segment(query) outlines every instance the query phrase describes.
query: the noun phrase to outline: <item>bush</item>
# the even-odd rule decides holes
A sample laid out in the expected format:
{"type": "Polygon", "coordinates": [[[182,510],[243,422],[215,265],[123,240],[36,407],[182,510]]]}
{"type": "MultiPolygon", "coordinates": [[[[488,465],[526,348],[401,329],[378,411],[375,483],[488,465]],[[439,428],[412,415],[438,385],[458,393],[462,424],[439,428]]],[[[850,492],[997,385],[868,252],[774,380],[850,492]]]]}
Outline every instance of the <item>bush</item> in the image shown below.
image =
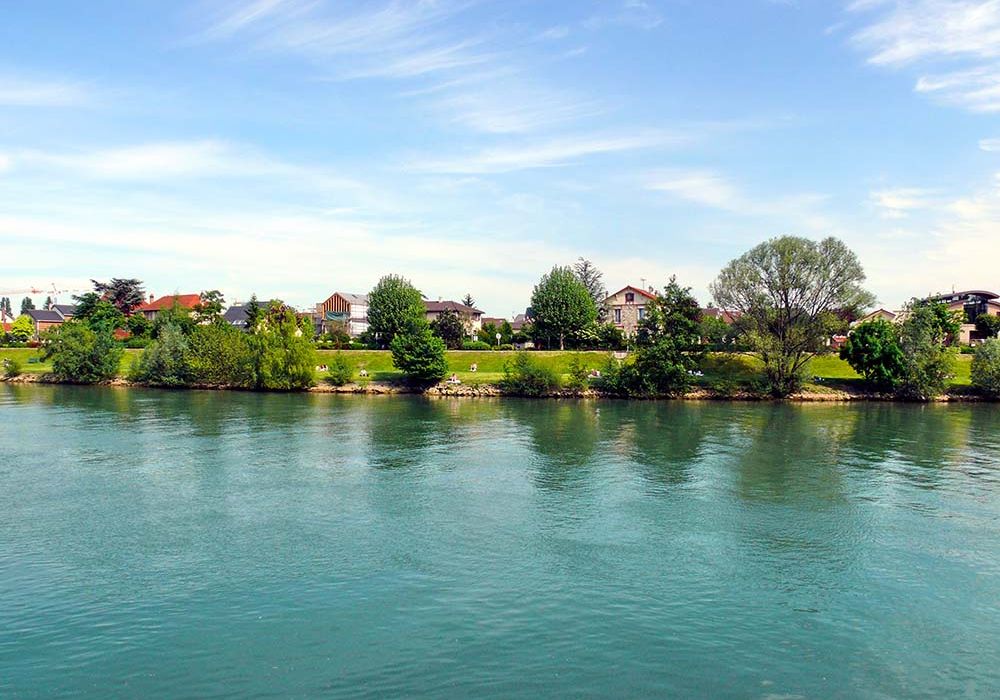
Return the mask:
{"type": "Polygon", "coordinates": [[[68,321],[45,334],[46,343],[43,358],[52,361],[54,375],[62,381],[81,383],[94,383],[111,379],[116,376],[125,349],[116,341],[109,329],[93,330],[84,323],[75,321],[68,321]]]}
{"type": "Polygon", "coordinates": [[[476,340],[478,341],[466,341],[462,343],[461,349],[468,351],[487,351],[493,349],[493,346],[485,342],[476,340]]]}
{"type": "Polygon", "coordinates": [[[132,349],[143,349],[149,346],[152,341],[149,337],[143,336],[131,336],[125,340],[125,347],[132,349]]]}
{"type": "Polygon", "coordinates": [[[534,397],[545,395],[559,388],[559,377],[553,369],[536,363],[527,352],[518,352],[513,361],[504,364],[504,376],[499,385],[505,392],[516,395],[534,397]]]}
{"type": "Polygon", "coordinates": [[[0,365],[0,367],[3,371],[3,376],[8,379],[18,377],[22,372],[21,364],[16,358],[5,358],[0,365]]]}
{"type": "Polygon", "coordinates": [[[906,365],[899,339],[899,327],[880,319],[859,324],[848,337],[840,350],[840,358],[844,360],[869,383],[878,388],[893,389],[903,380],[906,372],[906,365]]]}
{"type": "Polygon", "coordinates": [[[254,372],[248,335],[227,324],[221,323],[198,326],[188,340],[189,350],[188,360],[191,379],[195,383],[214,386],[226,386],[240,388],[251,388],[254,384],[254,372]]]}
{"type": "Polygon", "coordinates": [[[944,345],[957,331],[957,324],[943,304],[912,304],[909,315],[901,327],[900,345],[904,360],[905,372],[897,390],[898,395],[904,399],[925,401],[930,400],[944,392],[954,370],[954,352],[944,345]]]}
{"type": "Polygon", "coordinates": [[[341,352],[337,352],[334,356],[330,364],[326,381],[335,386],[343,386],[349,383],[353,377],[353,373],[349,363],[341,352]]]}
{"type": "Polygon", "coordinates": [[[568,388],[578,392],[584,390],[588,387],[589,377],[589,369],[586,365],[581,354],[575,353],[570,360],[568,368],[569,380],[567,384],[568,388]]]}
{"type": "Polygon", "coordinates": [[[188,355],[188,341],[178,327],[170,323],[161,327],[157,340],[153,341],[143,352],[131,369],[130,376],[131,380],[158,386],[182,386],[189,383],[192,375],[188,355]]]}
{"type": "Polygon", "coordinates": [[[1000,340],[990,338],[977,347],[971,366],[971,381],[974,388],[985,395],[995,398],[1000,398],[1000,340]]]}
{"type": "Polygon", "coordinates": [[[512,351],[515,349],[513,345],[509,343],[505,343],[507,344],[502,344],[496,349],[499,351],[512,351]]]}
{"type": "Polygon", "coordinates": [[[415,324],[408,332],[395,335],[390,346],[394,366],[402,372],[408,381],[422,383],[433,383],[441,380],[447,372],[447,363],[445,357],[445,343],[438,337],[433,335],[426,324],[415,324]]]}

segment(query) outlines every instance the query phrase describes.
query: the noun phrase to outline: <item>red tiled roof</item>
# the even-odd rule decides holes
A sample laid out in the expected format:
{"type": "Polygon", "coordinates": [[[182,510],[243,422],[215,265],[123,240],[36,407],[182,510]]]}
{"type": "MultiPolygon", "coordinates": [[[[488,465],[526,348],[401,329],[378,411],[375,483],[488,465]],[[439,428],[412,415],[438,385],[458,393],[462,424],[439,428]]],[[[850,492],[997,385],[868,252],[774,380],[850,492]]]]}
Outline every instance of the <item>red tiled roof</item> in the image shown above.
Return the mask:
{"type": "Polygon", "coordinates": [[[741,314],[738,312],[725,310],[714,307],[701,309],[703,316],[716,317],[721,319],[728,324],[731,324],[740,318],[741,314]]]}
{"type": "Polygon", "coordinates": [[[655,295],[647,291],[637,287],[631,285],[627,285],[627,286],[608,296],[608,299],[628,290],[636,292],[644,296],[649,299],[656,299],[655,295]]]}
{"type": "Polygon", "coordinates": [[[189,309],[193,309],[196,305],[200,303],[200,294],[180,294],[164,296],[140,306],[134,311],[139,312],[158,311],[172,307],[175,302],[182,307],[189,309]]]}

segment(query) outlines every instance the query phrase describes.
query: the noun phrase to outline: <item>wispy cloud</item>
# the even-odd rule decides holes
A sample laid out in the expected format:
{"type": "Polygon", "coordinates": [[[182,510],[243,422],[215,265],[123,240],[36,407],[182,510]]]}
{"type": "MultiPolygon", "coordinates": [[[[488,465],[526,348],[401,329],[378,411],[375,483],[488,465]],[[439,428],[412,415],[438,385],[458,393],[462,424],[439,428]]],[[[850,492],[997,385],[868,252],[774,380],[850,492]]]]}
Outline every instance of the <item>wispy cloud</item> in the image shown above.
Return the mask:
{"type": "Polygon", "coordinates": [[[742,202],[742,196],[726,178],[716,173],[704,170],[676,171],[659,172],[646,186],[649,190],[663,192],[683,200],[720,209],[733,210],[742,202]]]}
{"type": "Polygon", "coordinates": [[[615,25],[644,30],[649,30],[660,26],[664,20],[659,11],[651,4],[643,0],[623,0],[618,3],[616,8],[607,10],[591,16],[583,22],[583,26],[588,29],[597,29],[611,25],[615,25]]]}
{"type": "Polygon", "coordinates": [[[931,72],[918,75],[914,89],[943,101],[976,112],[1000,112],[1000,1],[992,0],[861,0],[850,4],[849,10],[863,14],[866,24],[853,34],[852,42],[870,55],[868,61],[874,65],[900,69],[915,65],[931,72]]]}
{"type": "Polygon", "coordinates": [[[87,89],[80,84],[47,80],[32,80],[14,76],[0,74],[0,106],[23,107],[53,107],[74,106],[86,103],[90,98],[87,89]]]}
{"type": "Polygon", "coordinates": [[[407,170],[418,172],[446,174],[472,174],[503,173],[530,169],[560,167],[569,165],[591,156],[675,145],[686,141],[685,137],[675,133],[659,131],[622,135],[580,135],[543,142],[537,142],[514,147],[501,147],[485,149],[474,153],[446,158],[415,159],[405,165],[407,170]]]}
{"type": "Polygon", "coordinates": [[[980,140],[979,145],[980,149],[987,152],[1000,152],[1000,138],[988,138],[980,140]]]}
{"type": "Polygon", "coordinates": [[[907,217],[911,211],[927,208],[932,205],[934,197],[936,193],[931,189],[899,187],[877,190],[870,193],[870,200],[876,207],[883,218],[890,219],[901,219],[907,217]]]}

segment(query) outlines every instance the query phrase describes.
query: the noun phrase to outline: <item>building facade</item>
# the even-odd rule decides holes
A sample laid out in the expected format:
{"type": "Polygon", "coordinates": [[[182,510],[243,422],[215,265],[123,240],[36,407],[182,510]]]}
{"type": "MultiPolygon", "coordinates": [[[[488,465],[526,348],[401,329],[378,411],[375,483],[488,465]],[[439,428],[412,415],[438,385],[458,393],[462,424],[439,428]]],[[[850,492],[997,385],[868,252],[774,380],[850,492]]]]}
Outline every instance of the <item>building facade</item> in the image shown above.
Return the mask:
{"type": "Polygon", "coordinates": [[[467,336],[473,339],[477,338],[477,333],[482,327],[483,311],[455,301],[446,301],[440,300],[435,302],[425,300],[426,318],[428,322],[434,322],[444,311],[451,311],[457,314],[464,324],[467,336]]]}
{"type": "Polygon", "coordinates": [[[319,328],[320,333],[326,333],[338,326],[343,327],[352,337],[357,338],[368,330],[368,295],[339,292],[335,292],[325,301],[317,304],[316,312],[320,319],[319,328]]]}
{"type": "Polygon", "coordinates": [[[630,285],[606,297],[603,304],[607,311],[607,320],[621,330],[627,336],[634,336],[638,329],[639,322],[644,319],[647,312],[647,305],[657,297],[652,293],[630,285]]]}

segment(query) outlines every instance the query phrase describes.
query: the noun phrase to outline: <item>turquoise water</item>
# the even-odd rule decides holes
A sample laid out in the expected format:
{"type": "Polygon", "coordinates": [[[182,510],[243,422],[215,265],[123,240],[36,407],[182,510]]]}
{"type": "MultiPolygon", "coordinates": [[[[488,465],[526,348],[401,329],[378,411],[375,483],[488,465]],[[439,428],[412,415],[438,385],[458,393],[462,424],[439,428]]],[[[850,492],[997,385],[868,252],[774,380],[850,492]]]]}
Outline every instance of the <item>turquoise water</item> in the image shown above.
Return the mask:
{"type": "Polygon", "coordinates": [[[807,405],[448,400],[0,386],[0,697],[504,697],[726,697],[781,698],[997,697],[1000,693],[1000,435],[994,406],[807,405]]]}

